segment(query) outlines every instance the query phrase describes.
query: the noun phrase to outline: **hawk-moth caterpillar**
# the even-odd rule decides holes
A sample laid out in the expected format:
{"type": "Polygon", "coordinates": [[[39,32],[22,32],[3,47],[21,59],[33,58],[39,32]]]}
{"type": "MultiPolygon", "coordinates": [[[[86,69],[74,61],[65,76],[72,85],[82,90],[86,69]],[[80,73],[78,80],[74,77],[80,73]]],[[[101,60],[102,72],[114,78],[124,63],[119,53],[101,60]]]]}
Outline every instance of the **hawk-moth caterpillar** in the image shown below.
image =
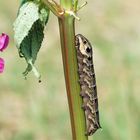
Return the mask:
{"type": "Polygon", "coordinates": [[[94,133],[97,129],[101,128],[99,121],[98,101],[97,94],[96,82],[94,70],[92,51],[92,47],[90,43],[87,38],[80,34],[78,34],[77,36],[76,34],[76,39],[75,44],[77,56],[78,66],[79,80],[81,91],[80,90],[80,95],[83,99],[83,103],[82,107],[85,113],[86,125],[87,128],[86,129],[85,135],[89,136],[94,134],[94,133]]]}

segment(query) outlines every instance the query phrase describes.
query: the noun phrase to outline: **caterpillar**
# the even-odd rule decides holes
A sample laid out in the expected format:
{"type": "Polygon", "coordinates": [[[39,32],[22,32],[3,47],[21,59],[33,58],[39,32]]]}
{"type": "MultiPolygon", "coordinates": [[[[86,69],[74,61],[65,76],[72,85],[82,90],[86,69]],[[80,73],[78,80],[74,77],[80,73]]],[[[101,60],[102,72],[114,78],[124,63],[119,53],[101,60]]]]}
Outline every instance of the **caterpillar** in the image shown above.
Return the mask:
{"type": "Polygon", "coordinates": [[[75,43],[77,58],[78,65],[79,81],[81,91],[80,92],[80,96],[81,96],[83,100],[82,109],[83,109],[85,113],[86,125],[86,130],[85,135],[89,136],[93,135],[96,131],[97,129],[101,128],[99,121],[98,101],[97,94],[96,82],[94,68],[93,64],[92,47],[90,43],[87,38],[80,34],[76,35],[75,43]]]}

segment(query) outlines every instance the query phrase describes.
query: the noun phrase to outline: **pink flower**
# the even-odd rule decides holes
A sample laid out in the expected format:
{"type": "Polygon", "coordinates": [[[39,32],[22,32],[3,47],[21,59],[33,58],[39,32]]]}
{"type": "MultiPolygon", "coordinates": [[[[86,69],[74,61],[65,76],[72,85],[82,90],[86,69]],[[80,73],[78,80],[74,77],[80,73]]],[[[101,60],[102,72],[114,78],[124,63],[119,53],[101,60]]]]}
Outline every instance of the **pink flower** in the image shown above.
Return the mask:
{"type": "MultiPolygon", "coordinates": [[[[0,35],[0,50],[1,52],[7,48],[9,41],[9,36],[7,34],[3,33],[0,35]]],[[[1,57],[0,59],[0,72],[1,74],[4,70],[4,67],[5,63],[3,59],[1,57]]]]}
{"type": "Polygon", "coordinates": [[[2,34],[1,36],[0,34],[0,50],[1,52],[5,49],[7,48],[9,41],[9,36],[7,34],[3,33],[2,34]]]}
{"type": "Polygon", "coordinates": [[[1,74],[4,70],[4,61],[1,57],[0,59],[0,72],[1,74]]]}

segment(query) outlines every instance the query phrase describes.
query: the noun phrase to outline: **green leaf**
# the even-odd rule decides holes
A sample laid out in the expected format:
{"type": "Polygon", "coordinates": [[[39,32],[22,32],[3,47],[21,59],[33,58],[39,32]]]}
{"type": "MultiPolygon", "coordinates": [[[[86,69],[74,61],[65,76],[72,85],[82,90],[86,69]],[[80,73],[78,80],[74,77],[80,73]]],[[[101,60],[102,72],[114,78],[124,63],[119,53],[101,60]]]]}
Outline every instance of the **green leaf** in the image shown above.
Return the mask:
{"type": "Polygon", "coordinates": [[[39,8],[39,15],[40,19],[43,24],[43,26],[44,24],[45,26],[48,21],[49,16],[45,16],[50,14],[49,13],[48,6],[47,8],[45,4],[41,4],[39,8]]]}
{"type": "Polygon", "coordinates": [[[14,28],[15,34],[14,38],[16,43],[17,47],[20,47],[20,45],[23,40],[28,34],[28,33],[32,26],[34,22],[38,20],[39,18],[39,12],[38,14],[39,9],[38,5],[32,2],[25,2],[27,3],[23,4],[24,5],[20,7],[22,8],[20,8],[18,16],[14,24],[14,28]]]}
{"type": "Polygon", "coordinates": [[[49,11],[47,7],[43,4],[41,3],[37,3],[33,2],[29,1],[31,2],[26,2],[21,6],[16,20],[14,24],[14,28],[15,36],[14,36],[17,48],[18,48],[20,56],[25,58],[26,61],[28,65],[24,73],[23,73],[25,77],[31,70],[33,71],[36,77],[40,79],[40,75],[34,65],[36,59],[44,37],[44,32],[43,34],[44,28],[48,20],[49,15],[49,11]]]}

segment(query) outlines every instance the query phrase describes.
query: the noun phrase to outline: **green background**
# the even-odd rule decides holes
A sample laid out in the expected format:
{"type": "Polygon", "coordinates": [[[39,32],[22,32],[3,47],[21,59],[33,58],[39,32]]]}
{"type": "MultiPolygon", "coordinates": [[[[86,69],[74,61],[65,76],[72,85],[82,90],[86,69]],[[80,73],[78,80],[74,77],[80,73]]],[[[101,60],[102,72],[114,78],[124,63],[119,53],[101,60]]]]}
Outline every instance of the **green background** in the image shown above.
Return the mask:
{"type": "MultiPolygon", "coordinates": [[[[140,57],[140,2],[137,0],[92,0],[94,1],[88,0],[88,5],[84,8],[80,10],[78,15],[81,19],[81,21],[76,21],[76,33],[80,33],[86,36],[94,46],[94,59],[98,91],[99,103],[100,118],[102,129],[97,131],[94,136],[90,137],[90,140],[139,140],[140,136],[140,57]]],[[[69,113],[65,86],[60,46],[59,32],[58,28],[57,19],[52,13],[47,26],[45,30],[46,36],[36,62],[36,64],[42,76],[42,83],[38,83],[38,81],[33,74],[29,74],[28,79],[25,81],[21,73],[25,70],[26,66],[24,59],[19,58],[17,50],[14,43],[13,34],[13,23],[15,19],[19,4],[19,0],[0,0],[0,33],[4,32],[10,35],[10,41],[9,48],[0,55],[6,61],[6,65],[4,73],[0,75],[0,140],[71,140],[71,133],[69,113]]],[[[84,0],[79,2],[81,3],[85,1],[84,0]]]]}

